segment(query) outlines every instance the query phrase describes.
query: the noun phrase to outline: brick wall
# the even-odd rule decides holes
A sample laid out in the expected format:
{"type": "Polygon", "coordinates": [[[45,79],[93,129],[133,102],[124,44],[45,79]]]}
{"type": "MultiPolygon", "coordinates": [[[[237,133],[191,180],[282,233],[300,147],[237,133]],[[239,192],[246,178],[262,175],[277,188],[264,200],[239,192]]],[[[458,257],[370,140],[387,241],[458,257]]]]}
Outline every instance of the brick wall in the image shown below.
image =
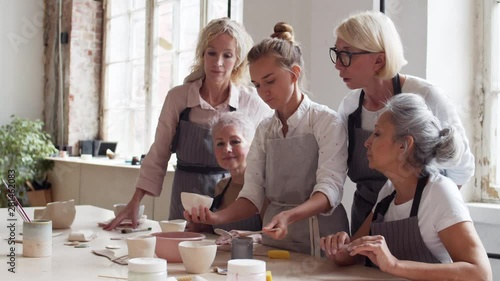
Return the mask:
{"type": "Polygon", "coordinates": [[[57,33],[58,10],[57,1],[45,0],[46,7],[45,32],[46,57],[45,64],[46,73],[45,94],[45,109],[44,116],[47,127],[54,137],[54,141],[58,144],[70,145],[74,147],[74,153],[77,153],[77,145],[79,140],[98,138],[99,124],[99,105],[101,81],[101,67],[103,32],[103,17],[102,2],[91,0],[63,0],[62,32],[69,33],[69,42],[61,47],[63,66],[63,92],[64,112],[61,118],[59,111],[59,98],[57,56],[57,41],[60,37],[57,33]],[[62,117],[64,121],[64,130],[59,129],[59,123],[62,117]]]}

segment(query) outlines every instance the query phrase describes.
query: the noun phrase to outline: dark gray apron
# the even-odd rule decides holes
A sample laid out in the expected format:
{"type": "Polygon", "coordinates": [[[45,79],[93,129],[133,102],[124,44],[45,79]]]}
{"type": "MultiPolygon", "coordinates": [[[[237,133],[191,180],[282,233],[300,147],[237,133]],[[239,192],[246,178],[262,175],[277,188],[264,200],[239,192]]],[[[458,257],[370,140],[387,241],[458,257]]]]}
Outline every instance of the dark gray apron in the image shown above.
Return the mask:
{"type": "MultiPolygon", "coordinates": [[[[396,191],[386,197],[378,203],[375,209],[371,225],[370,235],[380,235],[384,236],[388,247],[393,256],[401,260],[405,260],[429,263],[440,263],[440,261],[432,254],[423,241],[418,224],[418,212],[422,194],[430,176],[427,175],[420,178],[418,182],[409,218],[395,221],[384,222],[384,217],[391,203],[394,199],[396,191]]],[[[367,257],[367,263],[373,265],[369,259],[367,257]]]]}
{"type": "MultiPolygon", "coordinates": [[[[256,231],[262,229],[262,222],[259,214],[255,214],[255,215],[247,219],[219,225],[213,225],[213,228],[220,228],[228,231],[235,230],[245,230],[256,231]]],[[[212,205],[210,209],[214,212],[218,210],[222,202],[224,195],[231,184],[231,178],[228,182],[221,193],[215,197],[212,205]]]]}
{"type": "MultiPolygon", "coordinates": [[[[291,209],[303,203],[309,199],[316,183],[316,172],[318,165],[318,155],[319,147],[313,134],[281,139],[267,139],[266,144],[266,196],[270,201],[263,219],[264,226],[270,222],[274,216],[283,211],[291,209]]],[[[321,256],[320,247],[320,237],[341,231],[348,231],[348,220],[346,212],[341,203],[330,216],[317,215],[294,223],[288,226],[288,234],[284,240],[275,240],[263,234],[263,244],[279,248],[312,255],[317,257],[321,256]]]]}
{"type": "MultiPolygon", "coordinates": [[[[372,210],[376,202],[380,190],[388,179],[378,171],[368,168],[367,150],[364,144],[372,132],[363,130],[361,126],[362,117],[361,116],[365,92],[362,90],[359,98],[358,108],[348,116],[348,135],[349,139],[348,150],[348,177],[356,184],[356,188],[351,209],[351,233],[354,235],[372,210]]],[[[392,79],[393,83],[394,94],[402,93],[398,74],[392,79]]]]}
{"type": "MultiPolygon", "coordinates": [[[[213,145],[211,131],[209,128],[205,128],[189,121],[189,115],[191,108],[186,108],[180,115],[180,119],[172,142],[171,151],[177,153],[177,165],[174,177],[170,203],[170,208],[169,219],[183,219],[183,208],[180,197],[181,192],[189,192],[207,195],[213,197],[215,187],[218,181],[230,174],[227,171],[219,167],[213,152],[213,145]]],[[[230,111],[234,111],[233,107],[230,111]]]]}

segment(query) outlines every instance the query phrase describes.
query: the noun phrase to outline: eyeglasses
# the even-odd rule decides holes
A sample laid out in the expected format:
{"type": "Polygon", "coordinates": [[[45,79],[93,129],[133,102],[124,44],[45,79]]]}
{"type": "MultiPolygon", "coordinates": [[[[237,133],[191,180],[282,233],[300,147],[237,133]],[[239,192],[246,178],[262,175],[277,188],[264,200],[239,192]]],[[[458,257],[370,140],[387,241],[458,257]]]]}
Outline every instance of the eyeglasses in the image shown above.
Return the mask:
{"type": "Polygon", "coordinates": [[[329,49],[329,54],[332,62],[335,64],[340,60],[341,64],[345,67],[349,67],[351,63],[351,60],[353,55],[371,54],[374,52],[365,51],[355,52],[343,51],[339,51],[336,47],[332,47],[330,48],[329,49]]]}

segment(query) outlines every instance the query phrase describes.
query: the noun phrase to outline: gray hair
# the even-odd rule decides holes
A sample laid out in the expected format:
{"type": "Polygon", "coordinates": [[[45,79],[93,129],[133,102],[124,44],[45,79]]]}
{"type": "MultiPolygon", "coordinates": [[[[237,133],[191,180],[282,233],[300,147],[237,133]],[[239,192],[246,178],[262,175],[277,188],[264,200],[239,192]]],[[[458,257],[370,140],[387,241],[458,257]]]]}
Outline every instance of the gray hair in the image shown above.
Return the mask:
{"type": "Polygon", "coordinates": [[[424,168],[432,169],[432,161],[447,166],[455,164],[461,156],[464,149],[460,134],[458,134],[453,126],[447,125],[443,128],[438,120],[431,111],[422,97],[416,94],[410,93],[394,95],[385,105],[385,111],[391,113],[391,119],[395,128],[394,140],[398,141],[402,141],[407,149],[407,136],[412,136],[414,140],[414,150],[409,154],[406,150],[406,158],[408,163],[415,168],[424,168]]]}
{"type": "Polygon", "coordinates": [[[235,111],[233,112],[222,113],[218,118],[217,117],[211,125],[212,133],[212,137],[217,132],[227,126],[233,126],[241,131],[243,138],[250,143],[252,142],[256,129],[254,122],[246,115],[240,112],[235,111]]]}

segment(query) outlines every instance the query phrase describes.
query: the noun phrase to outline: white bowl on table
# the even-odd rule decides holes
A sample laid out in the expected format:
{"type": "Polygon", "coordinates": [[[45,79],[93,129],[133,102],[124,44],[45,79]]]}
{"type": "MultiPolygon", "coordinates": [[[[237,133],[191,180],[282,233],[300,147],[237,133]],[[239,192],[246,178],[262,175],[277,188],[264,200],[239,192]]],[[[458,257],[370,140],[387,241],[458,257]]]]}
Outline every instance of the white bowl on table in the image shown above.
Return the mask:
{"type": "Polygon", "coordinates": [[[191,209],[194,208],[198,209],[199,206],[210,208],[212,204],[213,200],[213,198],[209,196],[205,195],[197,194],[198,193],[181,192],[181,201],[184,208],[190,215],[191,213],[191,209]]]}

